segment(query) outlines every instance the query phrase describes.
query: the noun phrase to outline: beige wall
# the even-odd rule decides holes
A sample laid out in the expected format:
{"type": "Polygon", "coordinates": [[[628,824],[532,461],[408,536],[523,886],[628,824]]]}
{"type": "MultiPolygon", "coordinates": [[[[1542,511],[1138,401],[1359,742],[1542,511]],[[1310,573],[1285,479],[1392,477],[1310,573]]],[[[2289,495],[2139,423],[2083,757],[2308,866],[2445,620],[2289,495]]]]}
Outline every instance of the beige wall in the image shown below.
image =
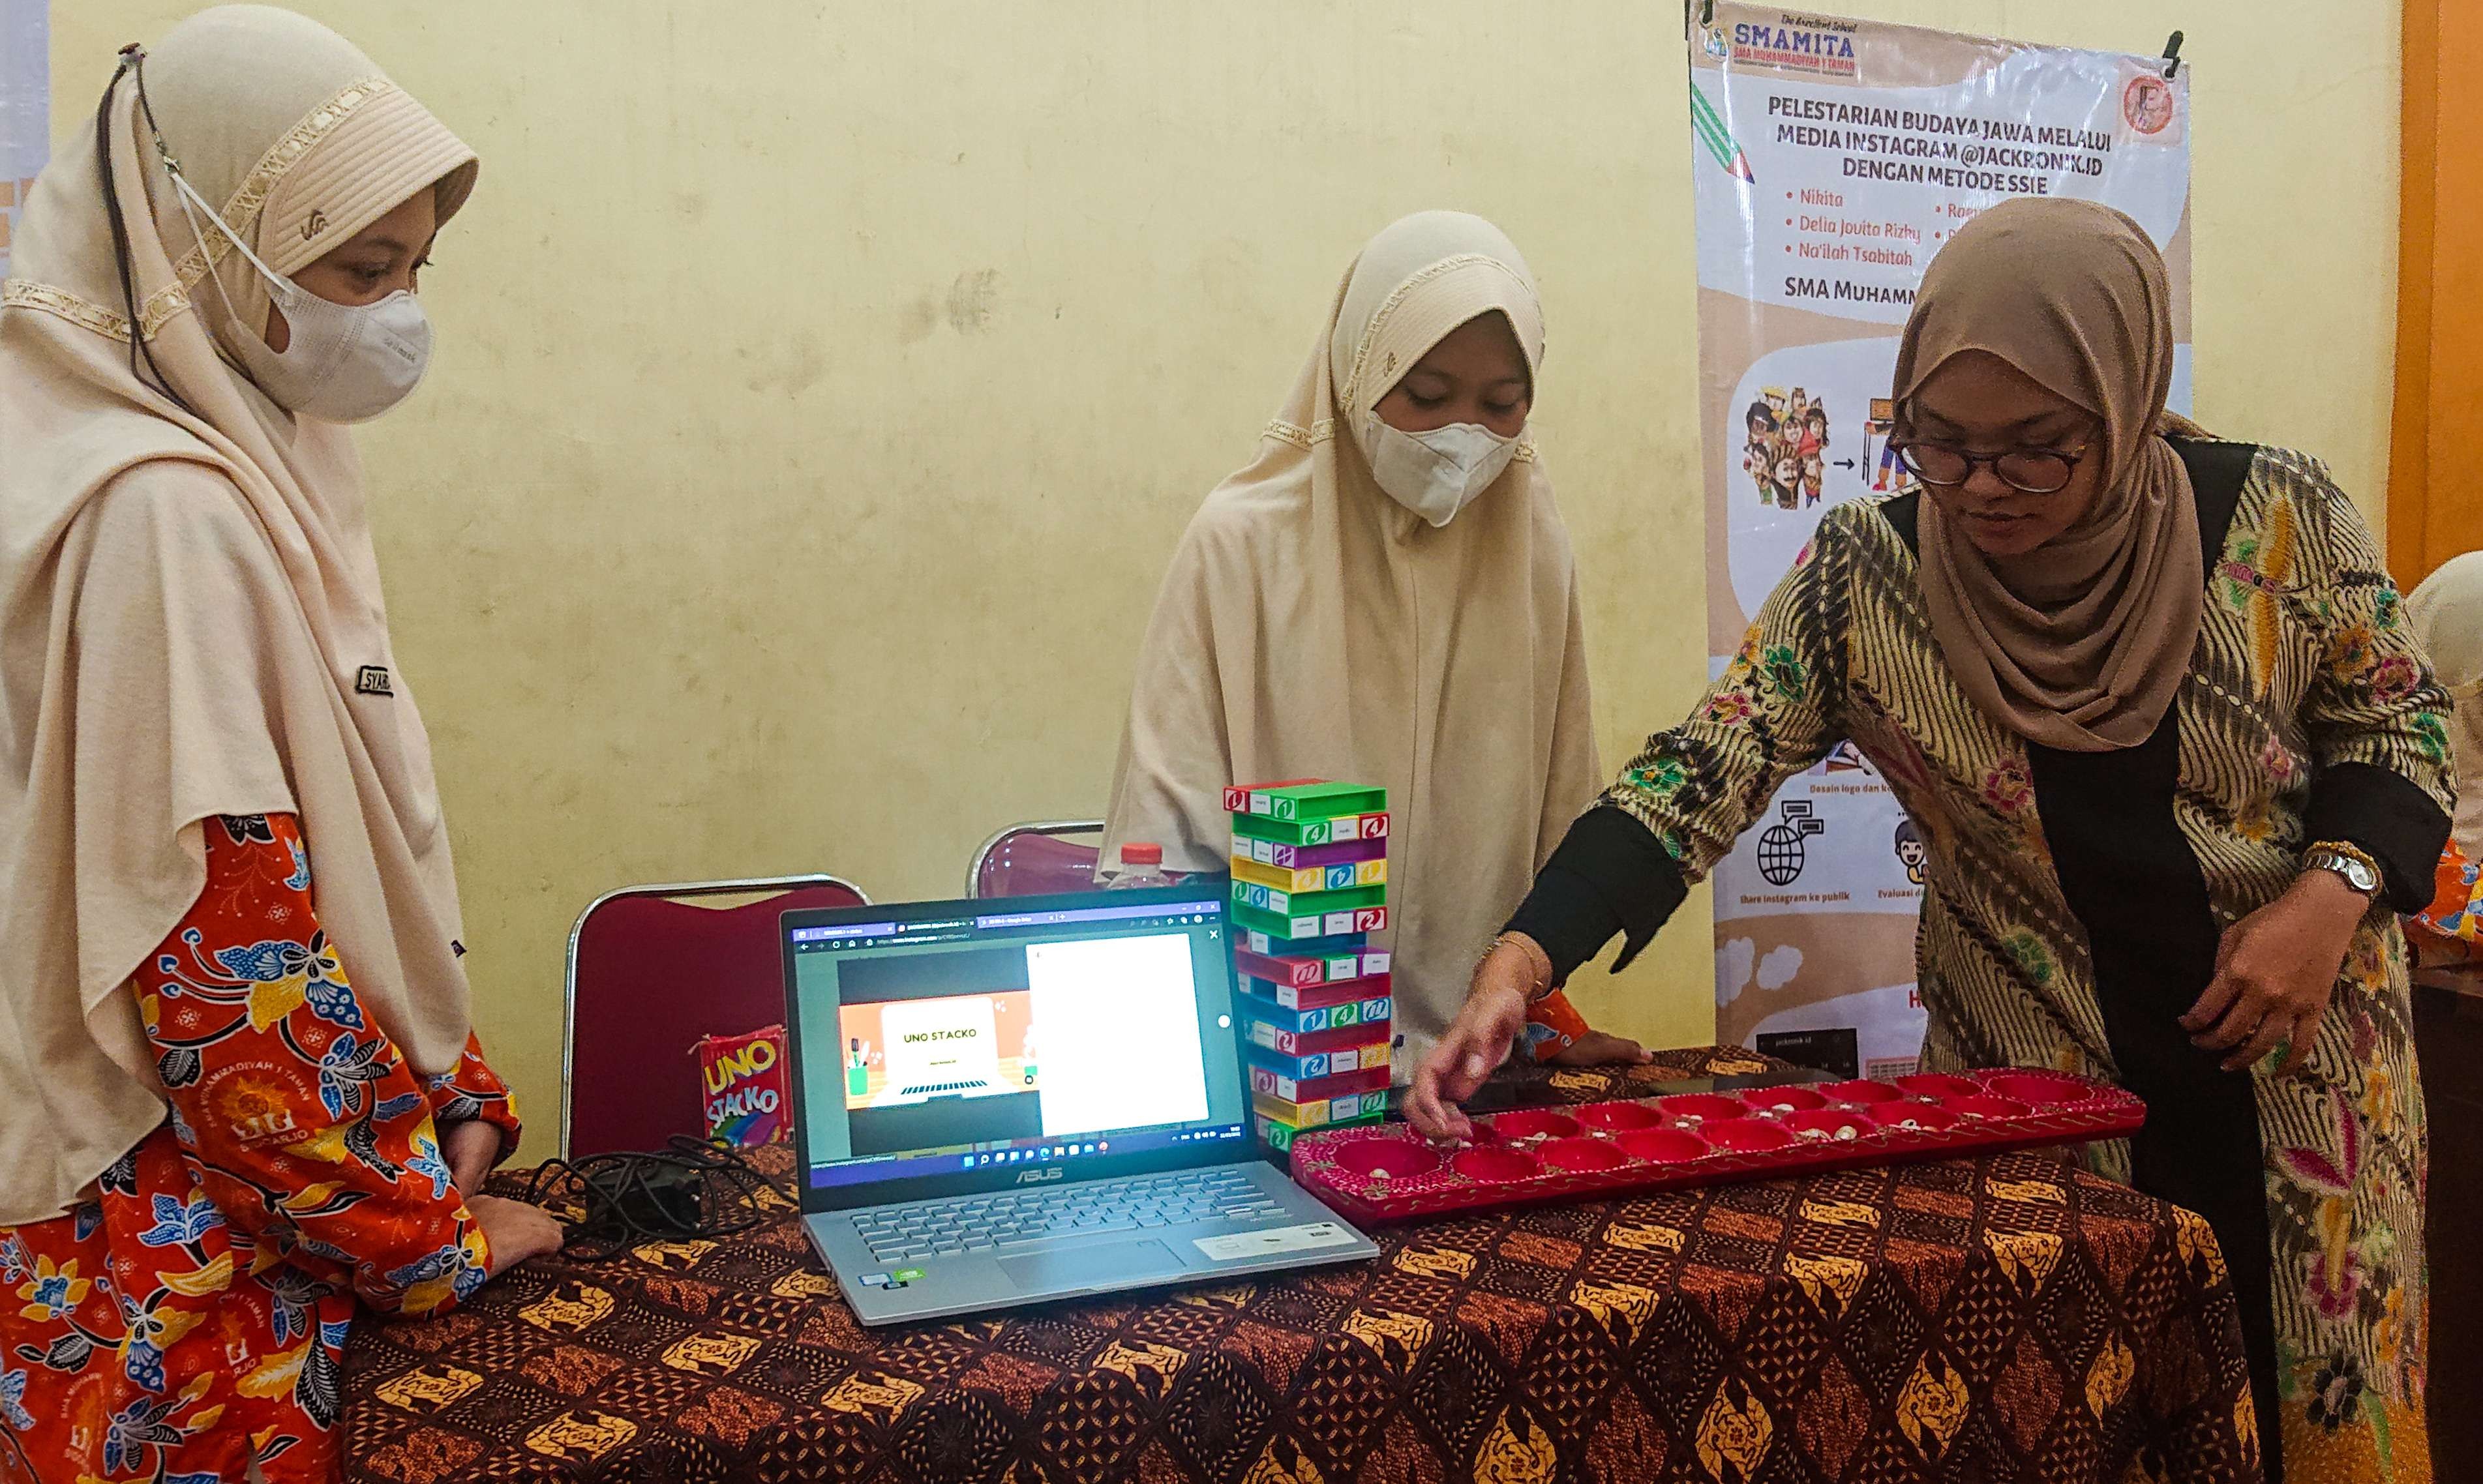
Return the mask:
{"type": "MultiPolygon", "coordinates": [[[[725,6],[633,0],[297,0],[354,38],[481,149],[482,189],[441,244],[425,300],[442,332],[438,371],[414,403],[365,437],[401,660],[423,690],[461,856],[480,1026],[542,1121],[556,1099],[565,931],[589,896],[619,884],[832,867],[884,897],[953,893],[974,846],[1000,822],[1101,808],[1137,634],[1173,539],[1206,487],[1241,461],[1303,358],[1340,270],[1365,235],[1404,210],[1457,205],[1499,220],[1540,272],[1551,331],[1538,424],[1581,553],[1602,735],[1609,760],[1687,705],[1703,676],[1688,168],[1678,13],[1669,0],[1394,4],[1268,0],[1236,8],[1156,0],[725,6]]],[[[2375,512],[2385,462],[2394,278],[2397,32],[2352,0],[2196,0],[2181,13],[2197,70],[2198,388],[2206,422],[2318,450],[2375,512]]],[[[2152,51],[2169,13],[2132,0],[1849,0],[1870,15],[2074,44],[2152,51]]],[[[1703,896],[1626,980],[1584,994],[1589,1014],[1656,1042],[1701,1040],[1712,1022],[1703,896]]],[[[55,127],[87,116],[120,41],[154,36],[190,6],[155,0],[55,0],[55,127]]]]}

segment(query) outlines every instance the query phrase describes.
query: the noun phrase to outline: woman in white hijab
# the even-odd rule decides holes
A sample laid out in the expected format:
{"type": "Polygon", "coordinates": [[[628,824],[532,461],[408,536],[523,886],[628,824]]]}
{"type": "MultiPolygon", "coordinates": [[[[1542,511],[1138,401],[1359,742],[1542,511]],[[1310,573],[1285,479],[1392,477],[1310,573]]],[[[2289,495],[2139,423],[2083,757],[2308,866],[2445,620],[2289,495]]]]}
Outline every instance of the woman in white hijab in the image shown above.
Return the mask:
{"type": "Polygon", "coordinates": [[[2453,704],[2450,739],[2459,791],[2450,838],[2437,873],[2435,901],[2408,921],[2409,941],[2418,957],[2418,979],[2444,987],[2470,986],[2483,994],[2483,552],[2470,552],[2449,560],[2416,587],[2407,599],[2407,614],[2453,704]]]}
{"type": "MultiPolygon", "coordinates": [[[[1161,845],[1169,871],[1224,871],[1232,843],[1221,797],[1226,784],[1315,776],[1386,787],[1393,815],[1389,843],[1395,1007],[1410,1068],[1456,1011],[1475,964],[1571,822],[1594,798],[1598,777],[1572,548],[1528,429],[1544,335],[1533,275],[1513,245],[1493,225],[1469,214],[1428,211],[1397,221],[1367,244],[1339,288],[1310,358],[1250,464],[1213,490],[1177,549],[1144,642],[1108,821],[1107,859],[1130,841],[1161,845]]],[[[1564,999],[1541,1003],[1529,1034],[1539,1053],[1571,1062],[1638,1059],[1636,1044],[1589,1031],[1564,999]]]]}
{"type": "Polygon", "coordinates": [[[237,5],[203,12],[122,61],[94,118],[33,187],[0,300],[0,1475],[312,1480],[334,1474],[338,1365],[355,1301],[416,1315],[443,1310],[506,1266],[559,1246],[560,1228],[534,1207],[473,1193],[518,1131],[505,1090],[482,1062],[469,1026],[453,873],[422,724],[392,656],[349,423],[380,414],[414,388],[432,340],[413,290],[433,235],[472,188],[475,155],[341,37],[286,11],[237,5]]]}
{"type": "MultiPolygon", "coordinates": [[[[2451,835],[2437,865],[2432,904],[2405,919],[2406,941],[2415,958],[2414,1028],[2422,1073],[2430,1176],[2426,1223],[2432,1252],[2454,1252],[2483,1222],[2483,1094],[2473,1069],[2483,1062],[2483,552],[2468,552],[2443,564],[2415,589],[2406,601],[2407,615],[2453,705],[2447,729],[2458,790],[2451,835]]],[[[2483,1444],[2483,1413],[2471,1404],[2483,1394],[2483,1338],[2470,1324],[2434,1323],[2428,1365],[2434,1390],[2428,1415],[2435,1457],[2471,1457],[2483,1444]]],[[[2431,1264],[2430,1298],[2435,1316],[2471,1316],[2483,1303],[2483,1273],[2452,1259],[2431,1264]]]]}

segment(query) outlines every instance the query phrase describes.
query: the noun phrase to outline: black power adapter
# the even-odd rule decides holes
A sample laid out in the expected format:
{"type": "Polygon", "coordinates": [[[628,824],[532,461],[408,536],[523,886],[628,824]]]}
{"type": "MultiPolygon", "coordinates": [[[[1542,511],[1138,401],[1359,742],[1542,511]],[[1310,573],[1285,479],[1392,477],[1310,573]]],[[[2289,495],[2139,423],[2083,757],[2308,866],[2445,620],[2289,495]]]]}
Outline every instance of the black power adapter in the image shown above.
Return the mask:
{"type": "Polygon", "coordinates": [[[570,1224],[563,1255],[586,1260],[601,1260],[646,1242],[734,1234],[756,1226],[762,1217],[758,1193],[767,1182],[735,1153],[687,1136],[676,1136],[664,1151],[600,1153],[574,1161],[550,1160],[535,1172],[522,1198],[532,1204],[574,1206],[579,1213],[570,1224]]]}

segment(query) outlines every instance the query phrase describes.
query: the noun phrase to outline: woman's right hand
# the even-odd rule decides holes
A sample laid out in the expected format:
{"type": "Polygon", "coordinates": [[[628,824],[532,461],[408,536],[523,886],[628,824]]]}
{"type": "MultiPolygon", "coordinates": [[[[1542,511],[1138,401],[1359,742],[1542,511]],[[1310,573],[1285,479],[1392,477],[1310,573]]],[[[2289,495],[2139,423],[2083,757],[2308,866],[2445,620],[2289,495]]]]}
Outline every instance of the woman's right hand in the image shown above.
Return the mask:
{"type": "Polygon", "coordinates": [[[539,1207],[512,1199],[478,1195],[467,1197],[466,1205],[481,1228],[486,1242],[491,1275],[496,1277],[533,1258],[557,1254],[565,1243],[566,1230],[559,1221],[539,1207]]]}
{"type": "Polygon", "coordinates": [[[1473,1127],[1459,1108],[1505,1060],[1526,1025],[1531,992],[1536,981],[1536,967],[1523,949],[1505,942],[1487,954],[1478,968],[1461,1010],[1416,1072],[1403,1107],[1408,1121],[1419,1132],[1431,1139],[1470,1139],[1473,1127]]]}

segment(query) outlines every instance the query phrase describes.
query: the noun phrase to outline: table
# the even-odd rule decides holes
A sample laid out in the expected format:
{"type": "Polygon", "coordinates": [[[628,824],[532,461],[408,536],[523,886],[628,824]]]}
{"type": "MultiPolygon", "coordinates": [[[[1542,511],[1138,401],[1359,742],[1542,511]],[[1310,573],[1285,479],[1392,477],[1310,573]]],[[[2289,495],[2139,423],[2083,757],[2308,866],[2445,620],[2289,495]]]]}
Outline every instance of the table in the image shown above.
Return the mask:
{"type": "MultiPolygon", "coordinates": [[[[1091,1480],[1235,1484],[1695,1480],[1704,1484],[1935,1479],[2120,1481],[2141,1463],[2150,1479],[2256,1480],[2246,1368],[2224,1261],[2200,1219],[2033,1153],[1441,1221],[1381,1232],[1379,1261],[1274,1280],[1067,1304],[982,1320],[864,1331],[814,1261],[790,1211],[733,1242],[661,1242],[602,1264],[549,1259],[525,1265],[440,1320],[358,1324],[347,1363],[347,1477],[408,1484],[468,1478],[868,1481],[872,1484],[1080,1484],[1091,1480]]],[[[1574,1101],[1752,1064],[1747,1052],[1696,1047],[1633,1070],[1529,1073],[1574,1101]]],[[[789,1151],[762,1151],[790,1189],[789,1151]]]]}

